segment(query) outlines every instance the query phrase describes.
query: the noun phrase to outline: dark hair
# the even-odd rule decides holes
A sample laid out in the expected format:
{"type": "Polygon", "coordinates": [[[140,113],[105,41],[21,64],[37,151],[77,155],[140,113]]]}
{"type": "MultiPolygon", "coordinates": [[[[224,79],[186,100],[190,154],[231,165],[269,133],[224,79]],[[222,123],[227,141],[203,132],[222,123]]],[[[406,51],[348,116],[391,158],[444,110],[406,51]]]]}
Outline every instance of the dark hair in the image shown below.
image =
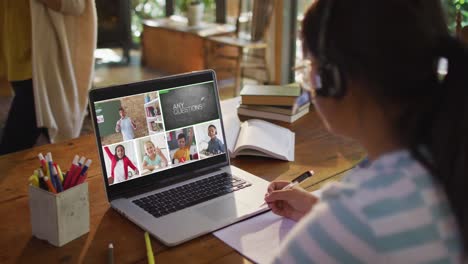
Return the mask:
{"type": "Polygon", "coordinates": [[[184,133],[180,133],[177,138],[179,139],[177,140],[184,138],[182,139],[186,140],[186,137],[184,133]]]}
{"type": "Polygon", "coordinates": [[[217,129],[215,125],[211,124],[208,126],[208,130],[209,128],[213,128],[215,131],[215,135],[217,135],[217,129]]]}
{"type": "Polygon", "coordinates": [[[122,147],[123,151],[124,149],[124,154],[122,158],[122,159],[126,156],[125,151],[125,147],[122,145],[120,144],[115,147],[114,156],[115,160],[118,160],[116,161],[120,160],[120,159],[117,154],[117,149],[118,147],[122,147]]]}
{"type": "Polygon", "coordinates": [[[118,111],[124,111],[126,110],[122,107],[119,107],[118,111]]]}
{"type": "Polygon", "coordinates": [[[442,11],[440,0],[399,0],[385,1],[363,0],[334,0],[331,6],[326,7],[330,0],[317,0],[308,10],[303,21],[302,30],[303,49],[305,55],[317,58],[320,30],[326,26],[326,58],[340,68],[346,78],[364,82],[369,85],[358,87],[372,96],[384,107],[398,107],[401,111],[394,120],[396,130],[402,142],[416,159],[426,166],[444,190],[457,220],[466,257],[468,242],[468,208],[465,203],[468,184],[468,81],[466,77],[467,61],[467,49],[449,35],[442,11]],[[437,75],[437,64],[441,56],[448,59],[448,74],[440,82],[437,75]],[[325,25],[321,25],[324,8],[330,8],[329,18],[325,25]]]}

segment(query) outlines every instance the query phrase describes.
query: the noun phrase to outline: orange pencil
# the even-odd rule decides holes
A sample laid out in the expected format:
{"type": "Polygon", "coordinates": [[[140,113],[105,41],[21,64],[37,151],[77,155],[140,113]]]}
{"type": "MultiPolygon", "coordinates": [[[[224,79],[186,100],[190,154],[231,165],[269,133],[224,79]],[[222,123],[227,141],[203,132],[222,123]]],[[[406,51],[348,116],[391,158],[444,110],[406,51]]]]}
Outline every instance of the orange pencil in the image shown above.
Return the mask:
{"type": "Polygon", "coordinates": [[[57,193],[57,192],[53,185],[49,179],[50,178],[46,176],[45,175],[44,180],[48,187],[49,191],[55,194],[57,193]]]}

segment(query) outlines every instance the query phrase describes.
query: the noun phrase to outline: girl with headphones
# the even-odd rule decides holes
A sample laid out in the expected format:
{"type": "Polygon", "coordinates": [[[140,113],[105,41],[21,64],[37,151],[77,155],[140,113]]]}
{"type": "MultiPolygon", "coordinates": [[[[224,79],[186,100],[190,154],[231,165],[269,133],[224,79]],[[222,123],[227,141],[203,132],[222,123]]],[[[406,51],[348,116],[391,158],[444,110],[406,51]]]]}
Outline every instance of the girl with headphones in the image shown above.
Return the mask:
{"type": "Polygon", "coordinates": [[[315,0],[305,15],[302,27],[303,50],[307,61],[304,70],[304,87],[311,90],[314,104],[327,128],[334,133],[353,138],[367,149],[369,162],[367,166],[354,169],[343,181],[330,184],[324,188],[320,199],[299,188],[280,190],[289,183],[276,181],[270,184],[265,199],[274,213],[296,220],[298,224],[287,237],[275,258],[276,263],[466,263],[468,242],[468,207],[465,203],[468,183],[468,60],[466,47],[449,35],[443,16],[440,0],[389,0],[385,1],[365,0],[315,0]]]}

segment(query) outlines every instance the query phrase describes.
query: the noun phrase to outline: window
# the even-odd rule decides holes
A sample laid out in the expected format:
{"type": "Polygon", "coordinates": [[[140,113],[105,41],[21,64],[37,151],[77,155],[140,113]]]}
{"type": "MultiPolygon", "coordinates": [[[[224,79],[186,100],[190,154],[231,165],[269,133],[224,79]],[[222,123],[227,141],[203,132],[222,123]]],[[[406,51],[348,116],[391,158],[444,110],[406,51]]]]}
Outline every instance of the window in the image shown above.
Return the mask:
{"type": "MultiPolygon", "coordinates": [[[[296,41],[296,46],[295,59],[296,65],[303,58],[302,53],[302,43],[300,39],[300,33],[301,29],[302,21],[304,17],[304,13],[306,12],[308,8],[315,0],[298,0],[297,12],[296,17],[297,28],[296,41]]],[[[295,75],[295,79],[297,82],[298,78],[297,72],[295,75]]]]}
{"type": "Polygon", "coordinates": [[[134,43],[139,43],[142,30],[142,20],[147,19],[165,17],[166,0],[131,0],[132,7],[131,29],[134,43]]]}

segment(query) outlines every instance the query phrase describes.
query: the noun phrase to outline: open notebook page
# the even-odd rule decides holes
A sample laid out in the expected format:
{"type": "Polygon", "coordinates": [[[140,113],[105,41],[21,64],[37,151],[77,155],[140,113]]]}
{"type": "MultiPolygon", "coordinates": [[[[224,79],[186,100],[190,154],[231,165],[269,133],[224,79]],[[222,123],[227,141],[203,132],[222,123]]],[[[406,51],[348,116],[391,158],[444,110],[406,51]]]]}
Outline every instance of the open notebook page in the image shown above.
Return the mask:
{"type": "Polygon", "coordinates": [[[221,108],[223,119],[224,130],[226,141],[226,146],[231,154],[235,146],[240,129],[241,123],[239,119],[236,111],[237,107],[240,103],[240,97],[237,97],[226,100],[221,101],[221,108]]]}
{"type": "MultiPolygon", "coordinates": [[[[249,154],[248,151],[254,149],[260,149],[265,152],[274,157],[290,161],[294,161],[294,133],[288,129],[271,123],[266,121],[255,119],[251,119],[242,123],[241,128],[234,151],[239,155],[242,154],[249,154]]],[[[259,155],[258,153],[253,155],[259,155]]]]}
{"type": "MultiPolygon", "coordinates": [[[[294,226],[296,222],[292,220],[274,214],[270,211],[267,212],[217,231],[212,233],[217,237],[247,258],[257,263],[266,263],[270,262],[275,253],[279,250],[281,243],[289,232],[294,226]]],[[[311,192],[319,198],[321,194],[320,190],[311,192]]]]}

